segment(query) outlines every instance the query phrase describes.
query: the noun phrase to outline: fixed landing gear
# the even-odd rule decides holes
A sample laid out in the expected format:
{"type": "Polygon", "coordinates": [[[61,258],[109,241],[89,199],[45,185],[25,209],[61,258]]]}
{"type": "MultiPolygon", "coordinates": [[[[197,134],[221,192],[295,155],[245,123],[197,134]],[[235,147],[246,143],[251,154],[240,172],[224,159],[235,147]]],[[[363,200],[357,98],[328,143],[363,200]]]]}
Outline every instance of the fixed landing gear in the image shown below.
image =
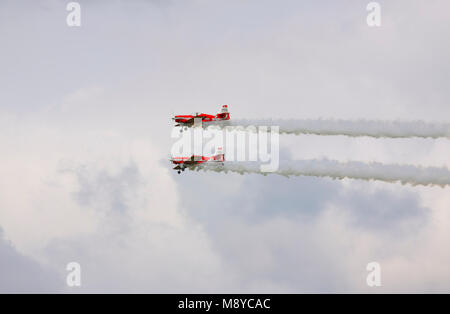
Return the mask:
{"type": "Polygon", "coordinates": [[[180,172],[182,171],[178,171],[178,174],[182,173],[180,172]]]}
{"type": "Polygon", "coordinates": [[[186,131],[189,129],[187,127],[183,127],[180,129],[180,133],[184,132],[183,131],[183,130],[186,131]]]}

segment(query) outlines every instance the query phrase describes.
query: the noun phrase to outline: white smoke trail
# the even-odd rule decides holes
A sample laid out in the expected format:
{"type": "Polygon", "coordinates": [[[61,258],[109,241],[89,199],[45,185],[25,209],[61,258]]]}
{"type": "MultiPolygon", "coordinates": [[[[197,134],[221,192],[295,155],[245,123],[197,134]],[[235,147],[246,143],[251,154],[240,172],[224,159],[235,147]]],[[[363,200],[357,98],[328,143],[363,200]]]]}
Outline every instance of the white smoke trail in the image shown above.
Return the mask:
{"type": "Polygon", "coordinates": [[[379,138],[383,137],[390,138],[406,138],[410,137],[429,138],[450,138],[450,123],[429,123],[422,121],[387,121],[365,120],[350,120],[300,119],[290,120],[276,119],[255,120],[231,120],[227,123],[231,128],[241,126],[245,127],[250,126],[279,126],[279,132],[286,134],[342,135],[353,137],[366,136],[379,138]]]}
{"type": "MultiPolygon", "coordinates": [[[[342,162],[324,159],[325,160],[310,160],[288,161],[280,162],[280,166],[278,170],[272,173],[288,177],[291,176],[304,176],[327,177],[335,179],[343,179],[345,178],[367,180],[376,180],[393,183],[398,182],[403,184],[420,185],[437,185],[443,187],[450,185],[450,172],[447,168],[411,166],[413,165],[383,164],[374,162],[370,163],[356,162],[342,162]]],[[[224,172],[234,172],[242,174],[253,173],[266,175],[271,173],[261,172],[259,163],[245,162],[225,162],[224,165],[216,165],[206,166],[197,170],[224,172]]]]}

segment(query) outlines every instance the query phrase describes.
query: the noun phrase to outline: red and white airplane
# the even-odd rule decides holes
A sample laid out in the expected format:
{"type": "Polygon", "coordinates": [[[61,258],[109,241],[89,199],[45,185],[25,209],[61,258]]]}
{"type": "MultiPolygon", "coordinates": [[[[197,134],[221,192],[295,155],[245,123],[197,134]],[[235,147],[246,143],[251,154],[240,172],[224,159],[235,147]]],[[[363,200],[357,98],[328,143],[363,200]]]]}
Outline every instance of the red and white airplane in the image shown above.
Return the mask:
{"type": "Polygon", "coordinates": [[[222,105],[221,112],[215,115],[211,115],[202,113],[197,113],[194,115],[177,115],[172,118],[176,123],[175,127],[181,126],[185,128],[194,126],[194,119],[201,119],[202,123],[210,124],[214,124],[216,122],[221,122],[230,120],[230,114],[228,111],[228,105],[222,105]]]}
{"type": "Polygon", "coordinates": [[[173,157],[170,161],[175,165],[176,165],[173,169],[178,171],[178,175],[187,168],[192,170],[203,167],[208,166],[223,166],[224,164],[225,158],[221,147],[218,147],[215,155],[210,157],[193,155],[190,157],[173,157]]]}

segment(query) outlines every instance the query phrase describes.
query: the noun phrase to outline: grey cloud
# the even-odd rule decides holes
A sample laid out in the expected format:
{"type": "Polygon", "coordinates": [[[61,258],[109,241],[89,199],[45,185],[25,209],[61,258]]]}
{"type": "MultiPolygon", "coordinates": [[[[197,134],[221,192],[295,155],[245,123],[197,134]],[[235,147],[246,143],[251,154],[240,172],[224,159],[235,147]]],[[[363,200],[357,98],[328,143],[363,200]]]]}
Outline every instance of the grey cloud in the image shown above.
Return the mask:
{"type": "MultiPolygon", "coordinates": [[[[2,230],[0,228],[0,293],[54,293],[62,290],[65,280],[61,273],[40,264],[31,258],[17,252],[10,242],[4,239],[2,230]]],[[[64,270],[65,265],[61,265],[61,271],[64,270]]]]}
{"type": "Polygon", "coordinates": [[[426,225],[430,210],[419,205],[419,201],[415,195],[407,192],[392,192],[388,189],[379,189],[374,194],[357,191],[344,191],[342,183],[326,179],[317,179],[304,177],[290,179],[267,176],[262,178],[255,176],[241,177],[237,175],[225,176],[217,175],[206,178],[200,173],[188,173],[187,176],[179,176],[181,203],[189,215],[204,226],[210,236],[214,247],[227,265],[225,269],[231,273],[236,273],[241,285],[238,291],[249,291],[312,292],[344,292],[359,291],[360,287],[355,286],[351,279],[360,274],[362,287],[364,276],[364,263],[376,256],[380,258],[400,253],[392,248],[419,236],[426,225]],[[336,220],[335,224],[355,233],[351,239],[352,243],[343,243],[330,230],[320,228],[323,217],[331,204],[349,218],[344,227],[341,221],[336,220]],[[357,253],[351,248],[359,232],[373,234],[393,243],[376,252],[357,253]],[[361,269],[349,267],[350,264],[359,264],[361,269]],[[263,288],[267,284],[272,288],[263,288]]]}
{"type": "Polygon", "coordinates": [[[123,168],[116,174],[111,174],[104,170],[96,171],[96,169],[90,169],[82,166],[74,170],[79,183],[80,189],[74,195],[75,199],[83,206],[89,206],[94,204],[96,200],[104,200],[107,204],[108,210],[115,212],[126,213],[127,207],[125,196],[126,193],[133,193],[133,191],[142,179],[136,165],[132,162],[123,168]]]}
{"type": "Polygon", "coordinates": [[[340,185],[335,182],[313,178],[288,179],[274,176],[261,177],[256,175],[241,176],[236,174],[217,174],[205,176],[201,173],[184,173],[180,175],[173,173],[179,184],[179,191],[182,199],[181,203],[187,208],[192,216],[206,224],[223,223],[224,218],[242,219],[248,223],[253,223],[279,217],[301,218],[316,217],[321,211],[325,203],[338,193],[340,185]],[[201,190],[201,196],[197,195],[201,190]],[[230,189],[231,185],[235,188],[230,189]]]}
{"type": "Polygon", "coordinates": [[[353,220],[354,228],[369,230],[381,233],[391,233],[391,236],[395,236],[418,233],[423,227],[427,225],[430,214],[430,209],[421,206],[418,197],[414,193],[402,191],[377,190],[373,193],[350,192],[345,194],[345,197],[339,196],[333,202],[342,209],[350,214],[353,220]]]}

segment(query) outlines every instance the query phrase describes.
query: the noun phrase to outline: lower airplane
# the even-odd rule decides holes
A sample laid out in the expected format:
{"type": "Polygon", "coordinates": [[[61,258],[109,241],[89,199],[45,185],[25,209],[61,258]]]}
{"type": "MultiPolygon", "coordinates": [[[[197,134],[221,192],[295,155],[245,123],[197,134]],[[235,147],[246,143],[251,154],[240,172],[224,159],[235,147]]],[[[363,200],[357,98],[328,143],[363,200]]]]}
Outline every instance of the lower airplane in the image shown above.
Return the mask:
{"type": "Polygon", "coordinates": [[[187,168],[192,170],[210,166],[223,166],[225,159],[221,146],[217,150],[215,155],[210,157],[193,155],[190,157],[173,157],[170,161],[176,166],[172,169],[177,170],[178,174],[179,174],[187,168]]]}

